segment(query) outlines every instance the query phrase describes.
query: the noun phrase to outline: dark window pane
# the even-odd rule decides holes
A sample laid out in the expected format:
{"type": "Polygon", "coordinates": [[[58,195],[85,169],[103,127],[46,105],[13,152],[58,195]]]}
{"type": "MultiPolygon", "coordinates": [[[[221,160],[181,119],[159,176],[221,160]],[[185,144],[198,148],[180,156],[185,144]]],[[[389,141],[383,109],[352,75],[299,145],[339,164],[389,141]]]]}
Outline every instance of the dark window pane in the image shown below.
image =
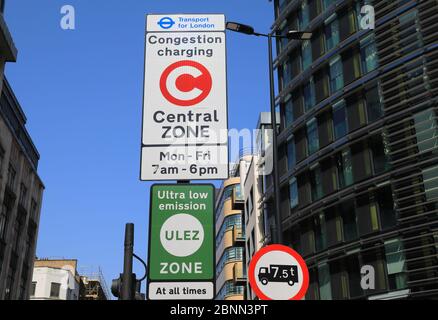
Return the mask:
{"type": "Polygon", "coordinates": [[[357,199],[357,206],[356,210],[357,214],[358,229],[361,236],[369,234],[375,232],[379,230],[379,222],[377,208],[376,204],[373,200],[369,199],[368,195],[366,196],[362,196],[357,199]]]}
{"type": "Polygon", "coordinates": [[[330,72],[330,88],[332,93],[333,93],[343,88],[344,84],[343,73],[343,68],[342,61],[339,55],[329,62],[330,72]]]}
{"type": "Polygon", "coordinates": [[[337,18],[336,13],[329,18],[325,21],[325,31],[326,43],[327,51],[331,50],[333,48],[338,44],[340,40],[339,27],[339,22],[337,18]]]}
{"type": "Polygon", "coordinates": [[[367,145],[364,143],[358,143],[351,148],[354,181],[358,182],[372,175],[371,168],[371,163],[370,154],[367,145]]]}
{"type": "Polygon", "coordinates": [[[348,242],[354,240],[358,238],[357,222],[356,212],[353,201],[343,203],[338,207],[342,218],[343,228],[344,241],[348,242]]]}
{"type": "Polygon", "coordinates": [[[60,288],[61,284],[59,283],[53,283],[52,281],[51,286],[50,297],[53,298],[59,298],[60,292],[60,288]]]}
{"type": "Polygon", "coordinates": [[[316,103],[316,100],[315,91],[313,79],[311,78],[309,82],[303,87],[303,91],[304,105],[306,111],[308,111],[314,107],[316,103]]]}
{"type": "Polygon", "coordinates": [[[345,149],[338,155],[337,160],[337,166],[339,185],[341,189],[346,187],[352,184],[353,182],[353,170],[352,165],[351,154],[349,149],[345,149]]]}
{"type": "Polygon", "coordinates": [[[345,101],[341,99],[341,101],[333,105],[333,121],[335,138],[338,139],[346,135],[347,133],[347,117],[345,101]]]}
{"type": "Polygon", "coordinates": [[[298,16],[299,18],[299,26],[300,30],[305,30],[307,27],[310,21],[310,14],[309,9],[308,0],[303,0],[301,6],[301,10],[300,8],[298,16]]]}
{"type": "Polygon", "coordinates": [[[370,146],[372,153],[373,157],[373,161],[375,174],[379,174],[388,171],[390,168],[389,150],[387,145],[385,135],[378,135],[380,136],[375,136],[371,138],[370,142],[370,146]]]}
{"type": "Polygon", "coordinates": [[[357,256],[350,256],[348,257],[347,258],[347,270],[349,282],[349,293],[350,298],[361,296],[363,293],[360,283],[361,281],[360,267],[359,260],[357,256]]]}
{"type": "Polygon", "coordinates": [[[394,208],[394,202],[391,188],[389,186],[378,190],[377,197],[379,208],[380,218],[382,229],[390,228],[396,225],[397,219],[396,212],[394,208]]]}
{"type": "Polygon", "coordinates": [[[319,199],[323,196],[323,193],[321,179],[321,172],[320,167],[317,167],[310,172],[311,186],[312,197],[312,201],[315,201],[319,199]]]}
{"type": "Polygon", "coordinates": [[[312,55],[312,51],[311,42],[308,40],[304,41],[303,40],[302,49],[302,55],[301,53],[302,60],[303,70],[305,70],[312,64],[313,60],[312,55]]]}
{"type": "Polygon", "coordinates": [[[320,297],[321,300],[332,300],[331,280],[330,273],[329,264],[325,263],[318,266],[318,274],[320,297]]]}
{"type": "Polygon", "coordinates": [[[380,97],[379,93],[378,88],[377,86],[372,87],[372,88],[367,90],[365,95],[366,97],[366,102],[368,117],[368,122],[372,122],[382,117],[383,113],[382,105],[380,101],[380,97]]]}
{"type": "Polygon", "coordinates": [[[287,128],[291,125],[294,119],[293,112],[293,106],[292,99],[290,99],[285,103],[284,108],[284,127],[287,128]]]}
{"type": "Polygon", "coordinates": [[[293,179],[291,179],[289,183],[290,201],[290,208],[292,209],[298,206],[298,200],[299,202],[298,195],[298,188],[297,181],[294,177],[293,179]]]}
{"type": "Polygon", "coordinates": [[[327,247],[327,233],[326,226],[325,217],[323,213],[319,213],[321,214],[315,216],[314,219],[315,242],[316,248],[316,252],[318,252],[326,249],[327,247]]]}
{"type": "Polygon", "coordinates": [[[318,127],[317,122],[315,118],[314,118],[307,123],[307,138],[309,155],[319,150],[319,146],[318,127]]]}
{"type": "Polygon", "coordinates": [[[375,43],[374,38],[373,36],[369,36],[362,41],[360,43],[362,69],[364,73],[365,74],[374,70],[378,67],[377,51],[375,43]]]}
{"type": "Polygon", "coordinates": [[[293,137],[287,141],[287,158],[288,170],[292,170],[295,166],[296,162],[295,143],[295,141],[293,137]]]}

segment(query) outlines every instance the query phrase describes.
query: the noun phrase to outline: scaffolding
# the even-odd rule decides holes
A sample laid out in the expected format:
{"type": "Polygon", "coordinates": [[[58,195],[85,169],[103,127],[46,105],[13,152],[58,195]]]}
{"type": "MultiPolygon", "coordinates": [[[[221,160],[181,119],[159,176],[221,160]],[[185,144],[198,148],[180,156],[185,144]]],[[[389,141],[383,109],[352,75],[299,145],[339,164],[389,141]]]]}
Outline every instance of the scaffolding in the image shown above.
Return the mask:
{"type": "Polygon", "coordinates": [[[81,279],[81,287],[80,300],[111,300],[111,295],[103,275],[102,269],[99,267],[80,267],[78,271],[81,279]]]}

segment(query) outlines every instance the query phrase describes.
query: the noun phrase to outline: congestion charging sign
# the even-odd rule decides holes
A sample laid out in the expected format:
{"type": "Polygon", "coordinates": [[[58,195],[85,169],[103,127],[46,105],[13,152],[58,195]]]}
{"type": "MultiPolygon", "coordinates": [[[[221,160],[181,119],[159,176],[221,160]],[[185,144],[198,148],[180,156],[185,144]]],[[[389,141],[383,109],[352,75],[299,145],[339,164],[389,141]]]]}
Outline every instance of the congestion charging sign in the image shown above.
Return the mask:
{"type": "Polygon", "coordinates": [[[175,184],[171,185],[154,185],[151,189],[151,202],[149,228],[148,289],[148,300],[210,300],[214,298],[215,290],[214,280],[215,274],[214,208],[215,189],[213,185],[206,185],[175,184]]]}
{"type": "Polygon", "coordinates": [[[171,180],[208,180],[228,178],[228,136],[225,19],[224,15],[182,14],[180,15],[147,15],[147,23],[145,58],[145,72],[142,141],[141,171],[140,178],[144,181],[171,180]]]}

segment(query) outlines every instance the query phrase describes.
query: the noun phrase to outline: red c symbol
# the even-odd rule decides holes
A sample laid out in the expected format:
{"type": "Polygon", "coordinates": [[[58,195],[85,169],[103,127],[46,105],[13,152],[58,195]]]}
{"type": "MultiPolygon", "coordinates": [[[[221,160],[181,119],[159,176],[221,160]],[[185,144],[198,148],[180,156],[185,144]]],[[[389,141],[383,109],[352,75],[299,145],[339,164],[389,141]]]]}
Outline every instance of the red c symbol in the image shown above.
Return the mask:
{"type": "Polygon", "coordinates": [[[190,60],[184,60],[172,64],[166,68],[161,77],[160,82],[160,89],[164,97],[173,104],[185,107],[196,105],[203,101],[209,94],[212,88],[212,80],[211,75],[207,68],[201,64],[190,60]],[[175,70],[183,67],[192,67],[197,69],[202,74],[196,77],[188,73],[181,74],[175,81],[175,86],[177,90],[183,93],[187,93],[196,89],[203,91],[198,96],[192,99],[179,99],[170,93],[167,84],[170,74],[175,70]]]}

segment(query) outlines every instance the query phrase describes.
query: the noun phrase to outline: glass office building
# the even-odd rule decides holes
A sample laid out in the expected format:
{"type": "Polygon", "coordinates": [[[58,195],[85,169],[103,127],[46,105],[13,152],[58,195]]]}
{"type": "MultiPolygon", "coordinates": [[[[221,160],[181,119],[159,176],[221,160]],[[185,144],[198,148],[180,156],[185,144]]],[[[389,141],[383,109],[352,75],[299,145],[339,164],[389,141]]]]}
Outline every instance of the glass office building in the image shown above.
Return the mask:
{"type": "MultiPolygon", "coordinates": [[[[425,298],[438,297],[438,132],[437,120],[438,78],[438,0],[355,1],[347,0],[274,0],[276,20],[273,27],[279,35],[286,35],[289,30],[308,30],[314,32],[310,41],[277,40],[277,57],[274,63],[279,76],[279,90],[276,99],[281,118],[279,133],[279,168],[281,188],[281,212],[283,241],[296,250],[306,259],[310,273],[310,285],[306,299],[356,299],[425,298]],[[373,266],[375,273],[375,289],[361,288],[361,270],[363,266],[373,266]],[[371,5],[375,12],[375,28],[366,28],[369,11],[371,5]]],[[[267,197],[272,197],[272,186],[267,197]]],[[[272,206],[268,214],[273,215],[272,206]]]]}

